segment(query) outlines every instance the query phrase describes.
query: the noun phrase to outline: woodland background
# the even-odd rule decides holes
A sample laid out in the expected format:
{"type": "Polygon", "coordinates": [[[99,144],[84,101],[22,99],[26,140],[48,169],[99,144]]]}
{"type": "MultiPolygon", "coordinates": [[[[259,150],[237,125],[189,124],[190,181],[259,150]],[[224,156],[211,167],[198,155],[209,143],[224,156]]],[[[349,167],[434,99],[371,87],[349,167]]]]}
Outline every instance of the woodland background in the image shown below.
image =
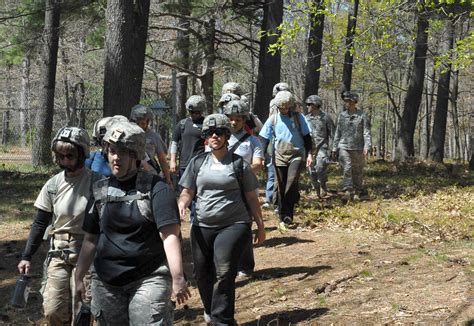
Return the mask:
{"type": "Polygon", "coordinates": [[[360,93],[359,107],[369,113],[372,124],[373,155],[384,159],[404,161],[414,159],[470,161],[473,166],[473,125],[472,98],[474,34],[472,28],[472,2],[463,0],[311,1],[289,0],[175,0],[171,1],[79,0],[12,0],[0,2],[0,91],[1,131],[0,161],[7,170],[12,162],[24,162],[24,168],[37,169],[51,164],[50,141],[56,130],[65,125],[82,126],[90,131],[95,120],[102,116],[121,114],[128,116],[132,106],[138,103],[155,104],[157,116],[155,127],[167,140],[173,123],[185,116],[184,102],[191,94],[201,94],[206,98],[209,114],[216,106],[222,84],[229,81],[241,82],[253,110],[262,120],[266,119],[273,85],[281,80],[289,83],[299,101],[312,94],[318,94],[324,99],[324,107],[335,119],[342,108],[341,91],[352,89],[360,93]]]}

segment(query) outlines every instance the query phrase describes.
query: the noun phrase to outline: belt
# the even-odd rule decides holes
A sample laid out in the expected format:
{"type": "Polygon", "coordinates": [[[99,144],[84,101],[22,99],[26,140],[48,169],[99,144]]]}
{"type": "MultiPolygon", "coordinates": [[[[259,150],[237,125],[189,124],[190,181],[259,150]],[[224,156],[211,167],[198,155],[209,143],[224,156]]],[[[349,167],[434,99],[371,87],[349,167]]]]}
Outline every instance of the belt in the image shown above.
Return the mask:
{"type": "Polygon", "coordinates": [[[72,241],[70,240],[82,241],[83,239],[83,235],[81,234],[62,233],[61,233],[56,233],[52,236],[54,240],[59,240],[72,241]]]}

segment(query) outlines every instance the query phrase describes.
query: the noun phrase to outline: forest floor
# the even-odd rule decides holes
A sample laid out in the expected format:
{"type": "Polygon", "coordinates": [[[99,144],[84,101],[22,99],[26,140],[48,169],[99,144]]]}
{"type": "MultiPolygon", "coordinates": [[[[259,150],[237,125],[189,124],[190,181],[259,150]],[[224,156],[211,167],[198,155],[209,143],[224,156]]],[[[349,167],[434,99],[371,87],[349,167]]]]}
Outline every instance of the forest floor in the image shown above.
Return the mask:
{"type": "MultiPolygon", "coordinates": [[[[465,170],[465,166],[416,163],[404,165],[373,161],[368,167],[366,181],[371,197],[365,201],[343,203],[340,195],[334,192],[329,198],[318,200],[308,186],[307,178],[302,180],[302,199],[298,208],[294,227],[287,230],[280,230],[273,210],[264,211],[267,240],[262,246],[255,248],[256,269],[253,278],[237,278],[236,319],[240,325],[316,325],[419,324],[474,325],[474,175],[465,170]]],[[[47,249],[45,244],[33,259],[32,288],[26,309],[17,309],[10,306],[9,302],[17,275],[16,265],[26,240],[33,212],[32,206],[34,199],[46,177],[11,173],[1,173],[0,202],[0,311],[0,324],[13,325],[33,324],[41,318],[41,297],[38,292],[41,278],[41,264],[47,249]]],[[[176,325],[204,325],[202,305],[192,277],[189,242],[189,224],[183,223],[185,267],[190,278],[192,297],[185,306],[178,306],[175,313],[176,325]]],[[[339,180],[337,168],[332,166],[329,186],[334,188],[339,180]]]]}

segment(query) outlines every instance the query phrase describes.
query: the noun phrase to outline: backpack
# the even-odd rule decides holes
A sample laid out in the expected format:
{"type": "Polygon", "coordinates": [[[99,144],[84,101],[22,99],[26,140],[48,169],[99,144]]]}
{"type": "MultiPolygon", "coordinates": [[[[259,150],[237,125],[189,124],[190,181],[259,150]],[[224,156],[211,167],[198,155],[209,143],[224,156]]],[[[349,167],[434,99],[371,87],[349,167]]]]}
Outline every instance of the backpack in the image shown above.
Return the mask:
{"type": "MultiPolygon", "coordinates": [[[[153,178],[150,174],[140,169],[137,174],[136,185],[135,189],[136,193],[129,195],[124,194],[123,191],[117,188],[110,186],[110,177],[105,178],[98,181],[93,184],[93,194],[95,202],[95,206],[97,207],[99,214],[99,218],[101,218],[106,204],[110,202],[130,202],[136,200],[140,213],[149,221],[154,221],[152,212],[151,201],[151,194],[153,178]]],[[[90,213],[92,213],[94,206],[92,206],[90,213]]]]}
{"type": "MultiPolygon", "coordinates": [[[[241,156],[231,152],[232,156],[232,161],[233,169],[236,175],[240,190],[242,199],[248,212],[250,213],[250,208],[247,202],[243,189],[243,184],[244,164],[244,160],[241,156]]],[[[193,172],[196,177],[205,160],[208,155],[210,155],[210,152],[206,152],[198,155],[194,158],[194,167],[193,172]]]]}

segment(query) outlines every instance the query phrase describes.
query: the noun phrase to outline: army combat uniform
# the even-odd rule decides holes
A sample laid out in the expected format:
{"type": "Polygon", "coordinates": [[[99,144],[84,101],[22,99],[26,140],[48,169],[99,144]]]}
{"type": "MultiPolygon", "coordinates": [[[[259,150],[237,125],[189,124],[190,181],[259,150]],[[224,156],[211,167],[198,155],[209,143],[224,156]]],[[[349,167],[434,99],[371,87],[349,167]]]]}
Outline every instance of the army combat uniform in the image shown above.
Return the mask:
{"type": "Polygon", "coordinates": [[[311,180],[313,186],[318,192],[321,186],[326,192],[327,172],[327,168],[330,162],[329,153],[329,139],[333,138],[334,128],[334,124],[329,114],[322,111],[319,111],[316,115],[310,114],[306,115],[306,119],[310,125],[313,144],[315,151],[315,160],[313,165],[309,168],[310,172],[311,180]]]}
{"type": "Polygon", "coordinates": [[[342,183],[343,191],[353,192],[355,190],[362,191],[362,185],[363,169],[365,165],[365,158],[363,153],[363,149],[370,150],[371,144],[370,124],[366,113],[358,110],[351,114],[346,109],[339,114],[333,145],[333,152],[338,152],[338,159],[343,171],[343,179],[342,183]]]}

